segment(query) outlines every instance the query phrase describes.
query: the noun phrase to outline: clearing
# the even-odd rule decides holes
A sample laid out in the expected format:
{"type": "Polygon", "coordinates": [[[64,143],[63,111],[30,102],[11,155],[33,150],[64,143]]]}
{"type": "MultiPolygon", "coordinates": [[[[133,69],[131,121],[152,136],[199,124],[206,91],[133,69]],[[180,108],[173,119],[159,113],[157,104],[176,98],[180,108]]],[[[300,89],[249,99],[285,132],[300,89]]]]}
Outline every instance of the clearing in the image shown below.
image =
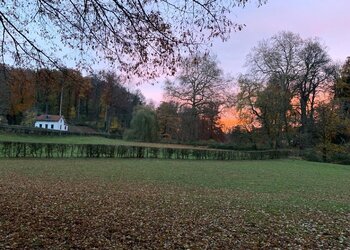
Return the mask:
{"type": "Polygon", "coordinates": [[[341,249],[350,248],[350,166],[307,162],[295,160],[245,161],[135,160],[127,159],[0,159],[0,248],[116,248],[120,249],[141,248],[182,248],[207,248],[212,249],[253,248],[330,248],[341,249]]]}

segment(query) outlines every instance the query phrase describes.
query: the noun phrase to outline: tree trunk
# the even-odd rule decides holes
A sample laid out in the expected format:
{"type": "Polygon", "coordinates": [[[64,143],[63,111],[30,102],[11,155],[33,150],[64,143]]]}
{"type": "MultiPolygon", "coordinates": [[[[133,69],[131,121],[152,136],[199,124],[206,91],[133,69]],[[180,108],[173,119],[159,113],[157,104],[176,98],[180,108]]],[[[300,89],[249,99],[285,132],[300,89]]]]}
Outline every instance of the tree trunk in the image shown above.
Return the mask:
{"type": "Polygon", "coordinates": [[[46,99],[45,106],[45,114],[46,114],[50,113],[48,111],[48,102],[46,99]]]}
{"type": "Polygon", "coordinates": [[[80,105],[81,107],[80,102],[80,98],[78,95],[77,105],[76,116],[77,120],[80,120],[80,105]]]}
{"type": "Polygon", "coordinates": [[[307,99],[304,97],[303,96],[300,100],[301,116],[301,130],[302,134],[305,134],[307,131],[307,119],[308,121],[307,114],[307,99]]]}
{"type": "Polygon", "coordinates": [[[108,115],[109,108],[107,104],[105,111],[104,124],[104,125],[105,132],[108,132],[109,128],[108,115]]]}
{"type": "Polygon", "coordinates": [[[63,86],[62,86],[60,95],[60,99],[59,112],[60,117],[62,114],[62,109],[63,95],[63,86]]]}

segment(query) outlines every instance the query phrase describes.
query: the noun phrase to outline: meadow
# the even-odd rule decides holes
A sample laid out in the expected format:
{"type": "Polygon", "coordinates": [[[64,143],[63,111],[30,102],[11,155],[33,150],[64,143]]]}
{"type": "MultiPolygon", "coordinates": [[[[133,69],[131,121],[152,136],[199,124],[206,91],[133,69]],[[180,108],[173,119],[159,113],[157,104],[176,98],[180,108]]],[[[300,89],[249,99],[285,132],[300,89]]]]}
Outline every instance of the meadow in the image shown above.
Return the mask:
{"type": "Polygon", "coordinates": [[[63,136],[29,135],[18,134],[8,133],[0,133],[0,141],[24,142],[35,143],[51,143],[74,144],[92,144],[115,145],[138,146],[151,147],[149,146],[158,147],[185,148],[193,148],[193,146],[177,144],[155,143],[139,142],[129,141],[118,139],[114,139],[97,136],[85,136],[67,135],[63,136]]]}
{"type": "Polygon", "coordinates": [[[0,159],[0,248],[116,248],[121,249],[140,248],[199,249],[266,248],[327,248],[344,249],[350,246],[350,167],[340,165],[309,162],[298,160],[234,161],[222,161],[135,159],[0,159]]]}

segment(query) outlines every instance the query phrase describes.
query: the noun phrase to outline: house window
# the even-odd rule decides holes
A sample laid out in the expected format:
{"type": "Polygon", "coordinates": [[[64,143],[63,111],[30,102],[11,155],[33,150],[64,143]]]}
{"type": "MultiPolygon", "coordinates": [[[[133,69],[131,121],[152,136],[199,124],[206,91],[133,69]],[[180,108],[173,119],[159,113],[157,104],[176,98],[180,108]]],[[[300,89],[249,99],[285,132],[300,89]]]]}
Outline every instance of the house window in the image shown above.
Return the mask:
{"type": "Polygon", "coordinates": [[[62,130],[62,125],[60,125],[60,130],[62,130]]]}
{"type": "Polygon", "coordinates": [[[42,124],[39,124],[39,127],[42,128],[42,124]]]}
{"type": "Polygon", "coordinates": [[[67,130],[67,126],[65,126],[65,130],[67,130]]]}
{"type": "Polygon", "coordinates": [[[54,129],[54,125],[52,123],[51,128],[52,129],[54,129]]]}
{"type": "Polygon", "coordinates": [[[48,124],[45,124],[45,128],[47,129],[48,128],[48,124]]]}

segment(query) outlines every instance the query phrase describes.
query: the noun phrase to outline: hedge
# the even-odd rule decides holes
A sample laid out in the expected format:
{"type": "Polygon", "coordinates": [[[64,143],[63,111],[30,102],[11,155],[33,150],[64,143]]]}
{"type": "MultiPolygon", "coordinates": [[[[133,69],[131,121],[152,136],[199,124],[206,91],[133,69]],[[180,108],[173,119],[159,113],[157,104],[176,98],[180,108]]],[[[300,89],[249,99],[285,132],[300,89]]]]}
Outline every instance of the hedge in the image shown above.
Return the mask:
{"type": "Polygon", "coordinates": [[[65,144],[43,143],[13,142],[9,141],[0,141],[0,157],[7,158],[21,158],[25,157],[38,158],[148,158],[171,159],[184,159],[207,160],[260,160],[286,158],[289,156],[290,152],[286,150],[246,151],[240,151],[220,150],[173,148],[165,148],[138,146],[114,145],[84,144],[65,144]]]}

